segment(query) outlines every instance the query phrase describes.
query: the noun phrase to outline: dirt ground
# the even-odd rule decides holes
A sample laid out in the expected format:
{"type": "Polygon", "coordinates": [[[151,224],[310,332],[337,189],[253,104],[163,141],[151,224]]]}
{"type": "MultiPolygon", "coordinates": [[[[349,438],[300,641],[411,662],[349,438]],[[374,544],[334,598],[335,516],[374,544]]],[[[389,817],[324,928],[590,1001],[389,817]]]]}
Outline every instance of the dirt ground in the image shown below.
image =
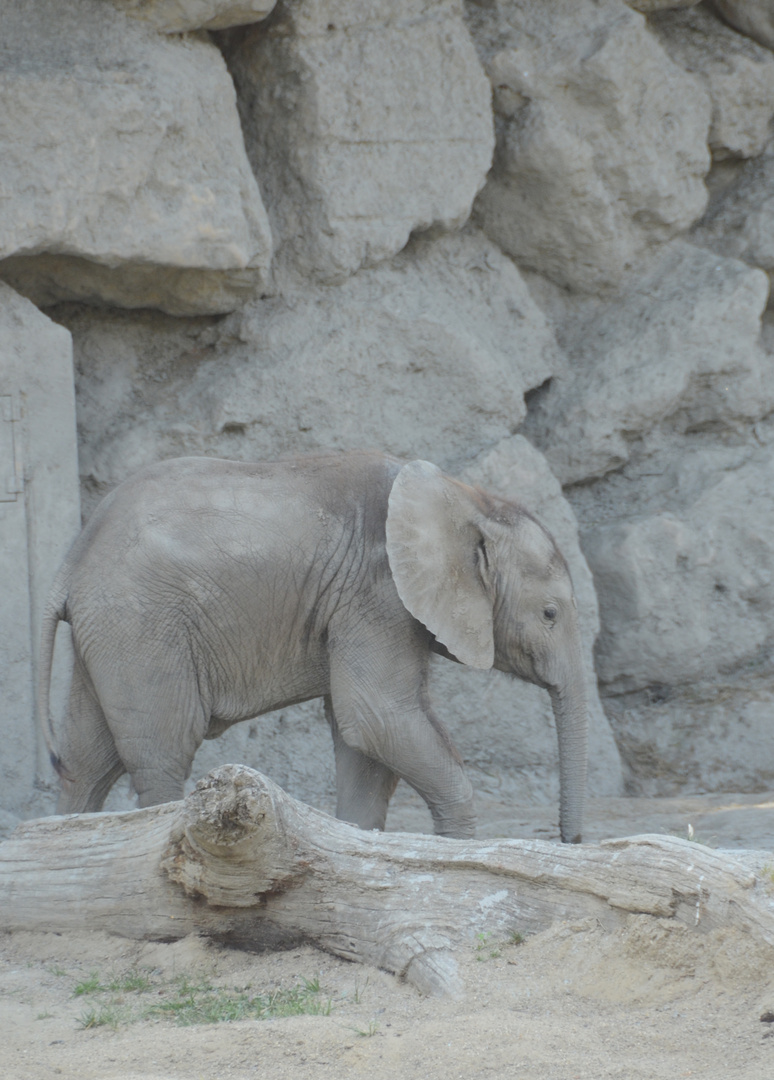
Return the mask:
{"type": "MultiPolygon", "coordinates": [[[[342,961],[309,947],[262,955],[229,950],[191,938],[172,944],[140,943],[103,935],[7,934],[0,936],[0,1076],[4,1080],[98,1080],[243,1080],[283,1078],[466,1078],[524,1077],[528,1080],[655,1080],[694,1077],[722,1080],[772,1080],[774,1076],[774,953],[738,931],[717,930],[702,934],[670,921],[633,913],[621,929],[609,934],[593,921],[560,923],[520,944],[477,937],[459,960],[467,991],[460,1000],[426,998],[386,973],[342,961]],[[182,1002],[253,1000],[295,990],[307,1014],[182,1025],[182,1002]]],[[[774,795],[721,795],[665,800],[627,799],[591,800],[585,839],[650,832],[685,835],[690,823],[697,840],[718,848],[774,849],[774,795]]],[[[552,835],[555,808],[501,806],[492,800],[481,806],[481,835],[552,835]]],[[[426,829],[420,806],[399,796],[391,826],[426,829]]]]}

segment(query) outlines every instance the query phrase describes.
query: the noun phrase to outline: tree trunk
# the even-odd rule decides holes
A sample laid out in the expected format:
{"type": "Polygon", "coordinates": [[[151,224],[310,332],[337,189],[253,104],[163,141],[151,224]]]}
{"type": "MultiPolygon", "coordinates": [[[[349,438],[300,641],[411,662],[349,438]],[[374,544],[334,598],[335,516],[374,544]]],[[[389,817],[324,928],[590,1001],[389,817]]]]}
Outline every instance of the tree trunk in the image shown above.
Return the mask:
{"type": "Polygon", "coordinates": [[[346,959],[372,964],[403,977],[427,993],[461,993],[454,952],[483,931],[496,940],[514,931],[526,936],[558,920],[593,916],[612,930],[631,912],[676,919],[699,932],[720,925],[742,926],[760,942],[774,945],[773,889],[765,874],[759,879],[740,858],[679,839],[652,835],[576,847],[535,840],[454,840],[426,835],[365,832],[295,801],[262,775],[244,766],[225,765],[205,777],[185,801],[124,813],[71,815],[24,823],[0,848],[0,909],[5,928],[56,931],[98,929],[137,939],[174,940],[193,932],[243,948],[260,949],[307,941],[346,959]]]}

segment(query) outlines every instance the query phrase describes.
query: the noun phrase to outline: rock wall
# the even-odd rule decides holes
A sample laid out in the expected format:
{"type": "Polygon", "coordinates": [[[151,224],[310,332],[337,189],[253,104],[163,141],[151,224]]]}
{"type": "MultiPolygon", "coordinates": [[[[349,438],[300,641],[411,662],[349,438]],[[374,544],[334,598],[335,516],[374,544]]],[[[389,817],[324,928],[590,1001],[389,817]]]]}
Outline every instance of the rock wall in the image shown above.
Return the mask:
{"type": "MultiPolygon", "coordinates": [[[[774,44],[765,5],[755,0],[698,4],[677,0],[398,0],[387,6],[364,0],[211,0],[0,0],[0,278],[72,335],[83,512],[138,467],[157,458],[193,453],[245,458],[366,445],[432,461],[494,491],[520,498],[553,528],[571,563],[584,617],[592,698],[592,793],[758,790],[774,783],[773,632],[774,319],[767,304],[774,263],[774,44]]],[[[480,788],[543,800],[556,798],[556,747],[547,695],[537,689],[439,662],[433,669],[433,695],[480,788]]],[[[332,754],[320,707],[313,703],[238,726],[199,752],[194,774],[229,758],[262,768],[293,794],[329,809],[333,802],[332,754]]],[[[50,779],[42,774],[37,796],[4,805],[15,814],[51,808],[50,779]]],[[[3,287],[0,315],[25,302],[3,287]]],[[[128,804],[123,786],[112,795],[114,807],[128,804]]]]}

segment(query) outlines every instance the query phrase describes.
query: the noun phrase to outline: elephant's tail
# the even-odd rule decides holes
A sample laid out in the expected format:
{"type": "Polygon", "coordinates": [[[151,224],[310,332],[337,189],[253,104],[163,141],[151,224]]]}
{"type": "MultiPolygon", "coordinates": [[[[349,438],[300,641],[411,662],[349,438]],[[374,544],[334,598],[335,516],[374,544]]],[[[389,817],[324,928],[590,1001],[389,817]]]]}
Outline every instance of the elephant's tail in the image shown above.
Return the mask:
{"type": "Polygon", "coordinates": [[[64,566],[58,574],[47,603],[42,622],[37,687],[37,717],[39,730],[48,751],[52,766],[61,777],[70,779],[56,750],[55,737],[50,711],[50,687],[55,641],[59,621],[67,621],[68,582],[64,566]]]}

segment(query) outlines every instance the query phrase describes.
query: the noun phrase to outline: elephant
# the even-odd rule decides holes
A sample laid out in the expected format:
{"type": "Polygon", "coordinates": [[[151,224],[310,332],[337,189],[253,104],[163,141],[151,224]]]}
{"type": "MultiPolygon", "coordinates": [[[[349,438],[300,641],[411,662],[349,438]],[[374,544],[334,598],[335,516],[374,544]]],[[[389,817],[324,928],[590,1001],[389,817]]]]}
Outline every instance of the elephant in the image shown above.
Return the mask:
{"type": "Polygon", "coordinates": [[[334,746],[338,817],[366,829],[384,829],[389,801],[401,777],[426,800],[438,835],[469,838],[475,830],[473,790],[458,753],[427,699],[430,653],[476,668],[494,668],[543,687],[551,696],[558,736],[560,769],[560,831],[563,842],[581,842],[587,761],[588,703],[577,608],[568,566],[549,532],[523,507],[461,483],[425,460],[406,461],[377,451],[348,451],[254,463],[197,457],[162,460],[123,482],[100,502],[58,572],[43,618],[38,719],[61,783],[58,813],[98,811],[116,779],[128,771],[141,807],[181,799],[197,748],[235,723],[308,699],[323,697],[334,746]],[[57,623],[63,620],[71,625],[74,661],[68,708],[56,731],[49,714],[49,684],[57,623]]]}

